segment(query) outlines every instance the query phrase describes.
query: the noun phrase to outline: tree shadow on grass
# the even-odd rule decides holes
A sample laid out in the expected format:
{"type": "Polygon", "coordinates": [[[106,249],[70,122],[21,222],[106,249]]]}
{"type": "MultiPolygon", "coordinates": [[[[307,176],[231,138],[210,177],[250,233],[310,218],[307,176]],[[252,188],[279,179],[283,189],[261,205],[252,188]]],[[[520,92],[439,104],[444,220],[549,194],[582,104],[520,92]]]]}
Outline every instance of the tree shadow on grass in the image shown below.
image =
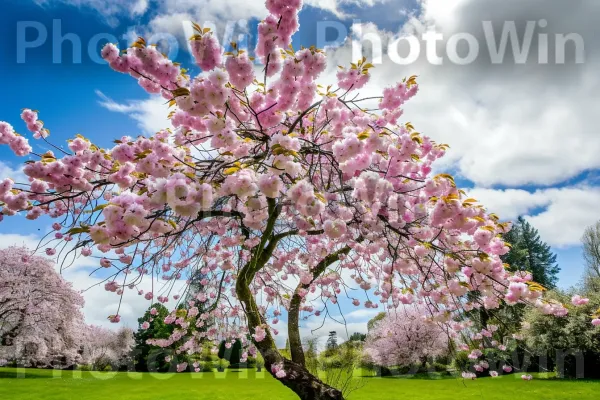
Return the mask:
{"type": "Polygon", "coordinates": [[[394,374],[386,376],[363,375],[362,378],[375,379],[403,379],[410,380],[408,379],[417,380],[453,380],[458,379],[456,375],[445,373],[422,373],[418,374],[394,374]]]}
{"type": "Polygon", "coordinates": [[[0,379],[48,379],[53,378],[50,376],[43,375],[37,374],[21,373],[5,371],[0,371],[0,379]]]}

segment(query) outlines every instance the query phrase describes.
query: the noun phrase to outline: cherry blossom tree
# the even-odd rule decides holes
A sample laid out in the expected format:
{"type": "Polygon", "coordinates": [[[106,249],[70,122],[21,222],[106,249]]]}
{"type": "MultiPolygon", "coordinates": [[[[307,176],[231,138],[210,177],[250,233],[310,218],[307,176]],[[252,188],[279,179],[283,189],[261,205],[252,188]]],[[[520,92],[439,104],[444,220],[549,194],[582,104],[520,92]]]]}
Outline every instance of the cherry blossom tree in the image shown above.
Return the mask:
{"type": "Polygon", "coordinates": [[[133,331],[127,328],[122,328],[116,331],[94,325],[86,326],[84,337],[82,363],[92,365],[95,369],[100,370],[109,365],[118,368],[128,363],[129,357],[134,344],[133,331]]]}
{"type": "Polygon", "coordinates": [[[426,320],[426,311],[419,307],[405,306],[388,312],[384,318],[376,323],[375,327],[369,332],[364,348],[365,354],[369,356],[375,364],[386,367],[397,366],[404,366],[421,362],[429,358],[444,355],[449,352],[449,346],[448,335],[441,326],[434,322],[426,320]]]}
{"type": "MultiPolygon", "coordinates": [[[[261,352],[268,370],[302,399],[342,399],[340,391],[325,384],[307,370],[300,335],[300,319],[324,318],[342,300],[359,307],[384,308],[420,302],[427,319],[446,326],[451,335],[460,336],[466,323],[463,310],[527,302],[550,314],[563,312],[562,305],[542,301],[542,289],[523,274],[514,275],[506,269],[499,257],[509,250],[499,235],[511,228],[460,190],[449,174],[432,175],[432,165],[449,147],[419,133],[411,123],[402,119],[402,105],[416,95],[419,87],[415,75],[385,89],[380,96],[363,98],[359,91],[367,85],[373,65],[363,59],[337,70],[337,84],[325,87],[316,83],[327,65],[325,52],[314,47],[293,50],[290,39],[297,30],[301,0],[267,0],[268,14],[258,27],[257,61],[234,43],[223,49],[210,29],[196,25],[190,48],[202,72],[194,77],[141,38],[124,52],[108,43],[101,54],[113,69],[131,75],[147,92],[161,95],[169,104],[172,127],[149,137],[121,137],[111,149],[102,149],[81,135],[71,139],[67,148],[48,143],[49,132],[34,110],[25,109],[21,115],[33,137],[53,146],[53,151],[39,152],[8,123],[0,123],[0,144],[6,144],[18,155],[31,157],[23,169],[30,182],[1,181],[0,198],[4,217],[23,212],[29,220],[48,215],[56,220],[53,237],[43,246],[47,254],[59,258],[66,269],[77,257],[102,253],[97,262],[109,275],[103,287],[121,298],[126,290],[135,290],[149,301],[178,303],[187,297],[176,284],[200,275],[202,290],[164,319],[176,327],[170,337],[152,342],[180,353],[198,353],[211,342],[240,339],[246,350],[243,357],[261,352]],[[274,342],[281,328],[278,315],[287,310],[291,358],[282,357],[274,342]],[[152,281],[153,290],[144,292],[139,284],[152,281]],[[216,321],[208,330],[206,321],[216,321]]],[[[110,321],[119,322],[118,309],[110,321]]]]}
{"type": "Polygon", "coordinates": [[[4,353],[0,358],[17,361],[24,365],[47,366],[69,366],[78,362],[84,327],[81,309],[83,302],[82,296],[72,288],[70,283],[65,282],[55,270],[53,262],[45,257],[31,255],[31,251],[22,247],[10,247],[6,249],[0,249],[0,352],[4,353]]]}

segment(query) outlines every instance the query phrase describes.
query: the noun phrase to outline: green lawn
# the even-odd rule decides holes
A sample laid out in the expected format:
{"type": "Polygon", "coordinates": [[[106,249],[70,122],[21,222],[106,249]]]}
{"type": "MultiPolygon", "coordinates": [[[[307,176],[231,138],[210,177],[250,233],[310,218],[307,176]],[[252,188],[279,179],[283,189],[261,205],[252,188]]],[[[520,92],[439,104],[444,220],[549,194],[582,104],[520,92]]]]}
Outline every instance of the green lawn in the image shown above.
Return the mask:
{"type": "MultiPolygon", "coordinates": [[[[223,373],[197,374],[154,374],[132,373],[109,373],[0,368],[0,399],[15,400],[31,399],[82,400],[154,399],[169,400],[205,399],[216,400],[291,400],[296,398],[288,389],[266,374],[245,371],[241,372],[229,370],[223,373]]],[[[571,381],[536,379],[527,382],[514,375],[494,379],[488,378],[465,382],[461,379],[440,379],[364,378],[365,385],[350,396],[350,400],[392,400],[396,399],[409,400],[475,399],[480,400],[539,400],[554,399],[559,400],[572,399],[576,400],[599,399],[600,381],[571,381]]]]}

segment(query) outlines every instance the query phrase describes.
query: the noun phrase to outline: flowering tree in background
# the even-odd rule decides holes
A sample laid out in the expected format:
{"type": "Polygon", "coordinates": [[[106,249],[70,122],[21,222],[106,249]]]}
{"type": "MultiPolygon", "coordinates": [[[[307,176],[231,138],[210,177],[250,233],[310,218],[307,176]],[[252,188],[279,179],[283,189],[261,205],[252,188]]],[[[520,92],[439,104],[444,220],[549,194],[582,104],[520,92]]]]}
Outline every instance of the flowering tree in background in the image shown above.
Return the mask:
{"type": "MultiPolygon", "coordinates": [[[[176,283],[200,275],[202,291],[163,320],[176,327],[170,337],[152,342],[163,347],[176,346],[177,353],[200,353],[205,342],[240,338],[248,356],[260,351],[270,372],[303,399],[342,399],[341,392],[325,384],[306,369],[299,328],[300,318],[324,318],[331,307],[346,298],[357,307],[376,308],[421,303],[424,317],[445,326],[449,336],[460,336],[468,321],[463,320],[464,310],[527,302],[550,314],[563,314],[562,304],[543,302],[541,289],[524,274],[512,275],[498,258],[509,250],[499,235],[510,228],[459,189],[449,174],[431,175],[432,165],[448,148],[417,132],[410,122],[400,122],[403,104],[419,91],[414,75],[384,90],[380,97],[363,98],[358,92],[369,82],[371,65],[364,59],[338,70],[336,85],[321,87],[316,80],[326,67],[326,55],[316,47],[294,50],[289,44],[297,28],[301,0],[267,0],[268,16],[259,24],[256,54],[264,69],[255,71],[253,59],[233,42],[224,52],[211,31],[196,25],[190,46],[202,73],[193,78],[141,38],[124,52],[109,43],[101,53],[114,70],[132,75],[146,91],[162,95],[171,106],[172,129],[163,130],[150,137],[119,137],[112,149],[102,149],[81,136],[42,154],[35,153],[27,140],[6,123],[0,123],[0,141],[21,156],[33,156],[23,169],[30,182],[1,181],[0,198],[4,217],[24,212],[29,220],[44,216],[56,219],[54,238],[43,246],[48,255],[56,255],[66,267],[77,257],[102,253],[97,262],[109,275],[104,288],[120,297],[127,290],[135,290],[149,301],[178,302],[187,295],[176,291],[176,283]],[[275,344],[282,309],[287,310],[291,359],[281,356],[275,344]],[[151,280],[154,290],[143,293],[138,284],[151,280]],[[206,320],[217,324],[205,330],[206,320]]],[[[49,133],[35,111],[25,109],[21,115],[34,137],[46,141],[49,133]]],[[[478,348],[481,342],[474,340],[469,345],[478,348]]],[[[119,322],[118,310],[110,319],[119,322]]]]}
{"type": "Polygon", "coordinates": [[[85,329],[81,308],[84,304],[82,296],[71,288],[71,284],[64,281],[54,269],[54,263],[45,257],[33,256],[28,249],[21,247],[10,247],[6,249],[0,249],[0,354],[0,358],[19,362],[24,365],[45,366],[71,366],[80,360],[79,350],[82,344],[82,335],[85,329]]]}
{"type": "Polygon", "coordinates": [[[102,370],[109,366],[118,368],[128,363],[130,354],[134,344],[133,332],[131,329],[125,328],[115,331],[98,326],[91,325],[86,327],[83,345],[83,358],[82,363],[91,365],[95,370],[102,370]]]}
{"type": "Polygon", "coordinates": [[[373,329],[369,333],[364,348],[365,353],[370,357],[375,364],[386,367],[399,366],[405,366],[425,361],[429,358],[445,355],[449,352],[448,336],[442,327],[426,318],[426,311],[417,307],[407,306],[390,311],[382,320],[378,321],[373,329]]]}

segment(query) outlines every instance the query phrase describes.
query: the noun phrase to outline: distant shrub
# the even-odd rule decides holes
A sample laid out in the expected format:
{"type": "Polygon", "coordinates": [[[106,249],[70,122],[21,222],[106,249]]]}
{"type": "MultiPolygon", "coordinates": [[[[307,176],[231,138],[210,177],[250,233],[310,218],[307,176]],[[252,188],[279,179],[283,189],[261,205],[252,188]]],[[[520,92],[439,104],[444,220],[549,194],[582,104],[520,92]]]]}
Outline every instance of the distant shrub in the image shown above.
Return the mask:
{"type": "Polygon", "coordinates": [[[436,372],[446,372],[447,370],[447,365],[444,364],[439,362],[435,362],[429,366],[433,368],[429,368],[431,371],[431,369],[435,371],[436,372]]]}
{"type": "Polygon", "coordinates": [[[466,371],[469,369],[470,363],[467,352],[462,351],[457,353],[453,361],[453,364],[455,368],[459,371],[466,371]]]}
{"type": "Polygon", "coordinates": [[[213,372],[214,370],[214,366],[212,362],[209,361],[201,363],[201,371],[204,372],[213,372]]]}

